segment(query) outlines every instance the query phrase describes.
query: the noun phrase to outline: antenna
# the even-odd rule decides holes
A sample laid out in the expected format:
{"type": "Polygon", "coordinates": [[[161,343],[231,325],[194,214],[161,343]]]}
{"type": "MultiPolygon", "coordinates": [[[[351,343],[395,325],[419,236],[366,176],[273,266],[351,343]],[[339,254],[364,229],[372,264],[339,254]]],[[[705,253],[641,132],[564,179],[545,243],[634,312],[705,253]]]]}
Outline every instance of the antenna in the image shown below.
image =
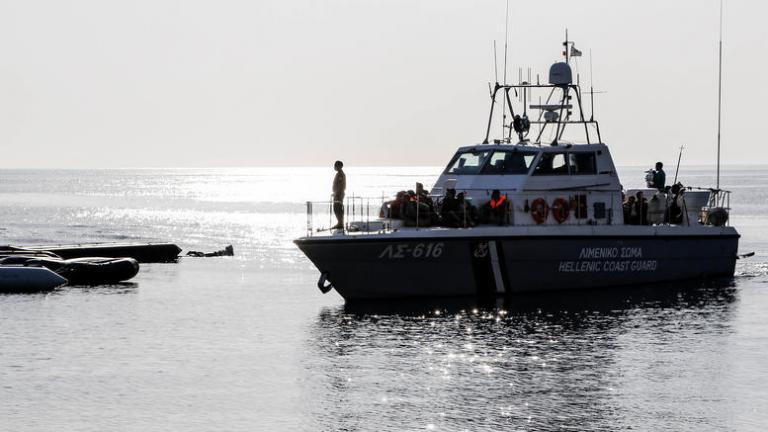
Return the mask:
{"type": "Polygon", "coordinates": [[[717,164],[716,187],[719,193],[720,187],[720,174],[721,152],[721,133],[722,103],[722,61],[723,31],[723,0],[720,0],[720,12],[719,35],[719,48],[718,71],[718,111],[717,134],[717,164]]]}
{"type": "Polygon", "coordinates": [[[591,116],[590,121],[594,121],[594,98],[593,75],[592,54],[592,50],[590,47],[589,56],[590,78],[590,100],[591,116]]]}
{"type": "Polygon", "coordinates": [[[494,40],[493,43],[494,66],[495,79],[495,83],[498,84],[498,72],[497,57],[496,40],[494,40]]]}
{"type": "Polygon", "coordinates": [[[508,45],[508,41],[509,7],[509,0],[506,0],[505,17],[505,33],[504,56],[504,63],[503,80],[504,80],[503,84],[507,86],[507,67],[508,45]]]}
{"type": "Polygon", "coordinates": [[[684,146],[680,146],[679,154],[675,174],[674,180],[672,184],[677,184],[677,180],[680,166],[681,158],[684,146]]]}
{"type": "MultiPolygon", "coordinates": [[[[507,86],[507,68],[508,46],[509,8],[509,0],[506,0],[505,15],[505,33],[504,56],[503,85],[507,86]]],[[[506,99],[502,101],[502,140],[506,135],[506,99]]],[[[508,93],[508,89],[503,90],[506,96],[508,93]]]]}

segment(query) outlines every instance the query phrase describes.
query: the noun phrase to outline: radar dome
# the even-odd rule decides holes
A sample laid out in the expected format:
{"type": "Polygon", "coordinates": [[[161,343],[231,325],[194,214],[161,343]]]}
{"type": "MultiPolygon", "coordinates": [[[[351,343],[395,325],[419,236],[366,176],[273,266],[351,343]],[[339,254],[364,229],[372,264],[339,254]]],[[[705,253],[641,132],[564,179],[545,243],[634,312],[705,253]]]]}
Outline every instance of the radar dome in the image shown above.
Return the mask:
{"type": "Polygon", "coordinates": [[[572,72],[570,67],[567,63],[563,62],[559,62],[554,64],[550,67],[549,76],[549,83],[553,85],[557,85],[562,86],[568,85],[572,83],[572,72]]]}

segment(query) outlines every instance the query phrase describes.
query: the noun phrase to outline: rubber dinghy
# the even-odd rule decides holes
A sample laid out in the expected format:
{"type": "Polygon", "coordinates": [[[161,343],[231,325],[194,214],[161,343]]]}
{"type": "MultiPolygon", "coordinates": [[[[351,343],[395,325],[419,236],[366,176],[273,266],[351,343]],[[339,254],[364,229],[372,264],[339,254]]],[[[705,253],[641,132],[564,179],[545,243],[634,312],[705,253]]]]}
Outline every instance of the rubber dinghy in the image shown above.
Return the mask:
{"type": "Polygon", "coordinates": [[[0,266],[0,293],[26,293],[47,291],[52,290],[60,286],[67,284],[67,279],[45,267],[4,266],[0,266]]]}
{"type": "Polygon", "coordinates": [[[132,278],[139,272],[139,263],[133,258],[113,258],[97,257],[81,258],[66,260],[58,258],[19,256],[12,256],[0,260],[0,265],[22,265],[28,267],[42,267],[50,270],[67,279],[70,284],[92,285],[109,284],[123,282],[132,278]]]}

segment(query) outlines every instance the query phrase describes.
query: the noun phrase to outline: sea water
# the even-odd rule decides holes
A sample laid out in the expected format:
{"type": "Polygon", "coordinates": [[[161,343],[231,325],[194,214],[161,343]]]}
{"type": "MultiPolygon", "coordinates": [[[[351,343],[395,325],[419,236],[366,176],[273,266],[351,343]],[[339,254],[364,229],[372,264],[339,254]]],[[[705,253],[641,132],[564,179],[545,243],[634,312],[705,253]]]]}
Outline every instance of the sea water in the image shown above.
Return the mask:
{"type": "MultiPolygon", "coordinates": [[[[405,305],[376,304],[360,309],[348,306],[334,291],[323,296],[315,286],[319,273],[291,242],[306,232],[305,201],[328,199],[333,172],[330,168],[78,170],[0,170],[0,243],[19,245],[108,241],[171,241],[186,250],[213,251],[232,243],[236,256],[219,258],[184,258],[177,264],[146,264],[130,283],[101,287],[66,287],[47,294],[0,296],[0,431],[170,431],[341,430],[345,431],[460,430],[764,430],[768,425],[768,261],[768,166],[725,167],[721,185],[732,192],[732,223],[741,232],[740,253],[755,251],[754,257],[739,261],[733,280],[609,290],[569,296],[556,295],[480,305],[467,301],[443,300],[405,305]]],[[[439,168],[353,168],[347,168],[348,192],[375,197],[435,181],[439,168]]],[[[683,167],[679,178],[689,186],[713,186],[713,167],[683,167]]],[[[642,186],[643,168],[620,169],[626,187],[642,186]]]]}

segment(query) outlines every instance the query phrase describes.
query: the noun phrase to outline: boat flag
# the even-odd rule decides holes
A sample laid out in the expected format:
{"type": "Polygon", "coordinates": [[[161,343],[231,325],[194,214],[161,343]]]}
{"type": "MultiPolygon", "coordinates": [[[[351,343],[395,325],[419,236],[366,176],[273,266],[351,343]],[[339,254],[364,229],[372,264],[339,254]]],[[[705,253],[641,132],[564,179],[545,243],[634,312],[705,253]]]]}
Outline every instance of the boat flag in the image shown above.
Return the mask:
{"type": "Polygon", "coordinates": [[[571,49],[570,56],[573,57],[578,57],[582,56],[582,52],[580,50],[576,49],[574,45],[571,45],[571,49]]]}

